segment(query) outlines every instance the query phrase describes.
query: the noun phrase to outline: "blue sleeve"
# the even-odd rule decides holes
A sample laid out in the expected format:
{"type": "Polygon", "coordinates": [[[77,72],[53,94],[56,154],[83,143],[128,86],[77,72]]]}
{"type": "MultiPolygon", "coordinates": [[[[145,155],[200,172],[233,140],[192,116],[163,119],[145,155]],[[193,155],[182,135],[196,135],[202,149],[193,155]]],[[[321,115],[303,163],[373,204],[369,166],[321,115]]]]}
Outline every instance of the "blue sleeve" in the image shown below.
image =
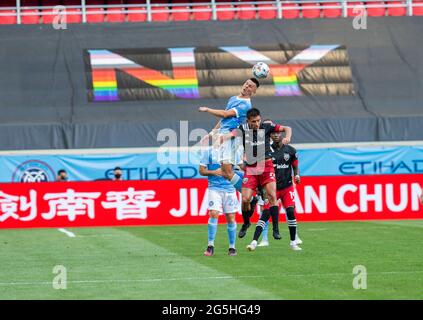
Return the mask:
{"type": "Polygon", "coordinates": [[[210,163],[209,156],[209,152],[207,151],[203,151],[201,155],[200,164],[201,165],[207,167],[210,163]]]}
{"type": "Polygon", "coordinates": [[[237,106],[235,107],[237,112],[238,117],[246,117],[247,112],[249,109],[249,104],[246,102],[242,102],[244,103],[241,103],[237,106]]]}

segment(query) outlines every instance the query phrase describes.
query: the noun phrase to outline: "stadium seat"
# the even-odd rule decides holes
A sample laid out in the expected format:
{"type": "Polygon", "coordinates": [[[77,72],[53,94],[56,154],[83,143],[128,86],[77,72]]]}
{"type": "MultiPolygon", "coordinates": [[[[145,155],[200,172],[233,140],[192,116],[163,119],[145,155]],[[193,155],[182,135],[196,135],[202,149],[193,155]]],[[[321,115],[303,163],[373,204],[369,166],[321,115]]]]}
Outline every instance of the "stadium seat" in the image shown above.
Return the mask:
{"type": "MultiPolygon", "coordinates": [[[[185,7],[182,6],[172,7],[172,15],[173,21],[186,21],[190,20],[191,13],[190,12],[190,7],[187,6],[185,7]]],[[[185,1],[187,0],[182,0],[185,1]]]]}
{"type": "Polygon", "coordinates": [[[200,6],[194,5],[193,8],[193,12],[192,14],[193,20],[201,21],[210,20],[212,17],[212,11],[210,6],[204,5],[200,6]],[[194,10],[204,10],[202,11],[197,11],[197,12],[194,10]]]}
{"type": "Polygon", "coordinates": [[[331,3],[322,3],[322,13],[324,18],[337,18],[342,17],[342,12],[341,3],[335,2],[331,3]],[[337,8],[334,8],[334,6],[337,6],[337,8]],[[328,7],[333,7],[331,8],[326,8],[328,7]]]}
{"type": "Polygon", "coordinates": [[[256,9],[254,5],[238,5],[237,7],[238,15],[238,19],[243,20],[254,20],[256,17],[256,9]]]}
{"type": "Polygon", "coordinates": [[[387,10],[388,16],[406,16],[407,12],[406,3],[405,1],[396,1],[387,3],[389,5],[404,5],[401,7],[388,7],[387,10]]]}
{"type": "Polygon", "coordinates": [[[143,22],[147,20],[147,13],[145,8],[141,7],[129,7],[128,10],[127,21],[130,22],[143,22]],[[143,11],[141,12],[132,12],[134,11],[143,11]]]}
{"type": "Polygon", "coordinates": [[[67,16],[67,23],[82,23],[82,13],[80,9],[68,9],[66,10],[67,16]]]}
{"type": "Polygon", "coordinates": [[[104,9],[100,8],[87,8],[86,13],[87,22],[90,23],[100,23],[104,22],[104,17],[105,19],[104,13],[104,9]]]}
{"type": "Polygon", "coordinates": [[[127,0],[127,4],[133,4],[131,5],[136,4],[146,4],[146,0],[127,0]]]}
{"type": "Polygon", "coordinates": [[[156,7],[152,7],[152,11],[151,17],[152,15],[152,21],[168,21],[170,16],[169,11],[164,11],[169,9],[167,8],[169,7],[162,6],[158,6],[156,7]]]}
{"type": "MultiPolygon", "coordinates": [[[[70,9],[66,9],[66,23],[82,23],[82,17],[81,10],[79,9],[74,9],[68,8],[70,9]]],[[[43,8],[41,18],[42,16],[42,23],[45,24],[50,24],[54,22],[55,20],[56,15],[54,14],[48,14],[54,12],[54,9],[44,9],[43,8]]]]}
{"type": "Polygon", "coordinates": [[[300,7],[297,3],[293,2],[289,3],[283,3],[282,6],[282,18],[287,19],[294,19],[299,18],[300,14],[300,7]]]}
{"type": "Polygon", "coordinates": [[[231,5],[223,4],[219,4],[215,6],[217,10],[224,10],[222,11],[217,11],[217,20],[233,20],[235,17],[235,11],[233,10],[227,10],[232,8],[235,8],[231,5]]]}
{"type": "Polygon", "coordinates": [[[413,3],[413,15],[416,16],[423,16],[423,0],[414,0],[413,3]],[[420,7],[415,6],[416,4],[421,6],[418,6],[420,7]]]}
{"type": "Polygon", "coordinates": [[[16,11],[14,10],[0,10],[0,13],[5,15],[1,15],[0,18],[0,24],[16,24],[17,22],[16,11]]]}
{"type": "Polygon", "coordinates": [[[354,17],[359,15],[366,10],[364,6],[363,2],[348,2],[347,15],[349,17],[354,17]],[[355,12],[354,10],[355,8],[355,12]]]}
{"type": "Polygon", "coordinates": [[[320,7],[319,3],[304,3],[301,5],[301,9],[303,18],[308,18],[310,19],[319,18],[321,13],[320,11],[320,7]]]}
{"type": "Polygon", "coordinates": [[[39,11],[35,9],[23,9],[21,12],[21,23],[24,24],[38,24],[40,20],[40,18],[39,11]],[[29,15],[26,14],[31,14],[29,15]]]}
{"type": "Polygon", "coordinates": [[[383,2],[378,1],[376,2],[367,2],[367,6],[371,5],[376,6],[376,5],[379,7],[366,7],[367,11],[367,15],[373,17],[378,17],[385,16],[386,9],[385,7],[385,3],[383,2]]]}
{"type": "Polygon", "coordinates": [[[54,21],[56,15],[52,13],[55,11],[52,9],[42,9],[41,16],[41,20],[43,24],[52,24],[54,21]]]}
{"type": "Polygon", "coordinates": [[[107,21],[113,23],[125,22],[125,8],[113,7],[112,8],[108,8],[107,11],[106,15],[107,17],[107,21]]]}
{"type": "Polygon", "coordinates": [[[277,17],[277,9],[276,5],[272,4],[258,4],[257,9],[258,7],[258,15],[259,19],[263,19],[265,20],[272,19],[276,19],[277,17]]]}

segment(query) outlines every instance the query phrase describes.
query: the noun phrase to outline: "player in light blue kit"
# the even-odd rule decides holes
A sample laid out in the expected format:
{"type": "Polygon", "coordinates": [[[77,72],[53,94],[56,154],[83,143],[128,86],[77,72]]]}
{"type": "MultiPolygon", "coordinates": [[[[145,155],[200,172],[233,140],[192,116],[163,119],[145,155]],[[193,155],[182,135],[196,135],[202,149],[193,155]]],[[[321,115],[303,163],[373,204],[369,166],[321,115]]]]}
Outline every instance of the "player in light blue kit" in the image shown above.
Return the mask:
{"type": "MultiPolygon", "coordinates": [[[[218,159],[218,149],[211,147],[202,153],[199,169],[200,175],[208,177],[208,199],[209,203],[208,208],[209,212],[208,229],[208,246],[204,254],[206,256],[212,256],[214,253],[214,242],[217,230],[218,218],[219,214],[221,213],[225,214],[227,222],[227,229],[229,241],[229,245],[228,256],[234,256],[238,254],[235,248],[236,232],[237,227],[235,217],[236,213],[240,211],[240,206],[234,186],[228,181],[222,177],[222,173],[218,159]]],[[[235,156],[238,160],[239,156],[235,156]]]]}
{"type": "Polygon", "coordinates": [[[221,142],[220,137],[236,129],[245,122],[247,113],[252,107],[250,98],[253,96],[260,85],[258,80],[254,78],[250,78],[244,83],[238,96],[233,96],[229,99],[225,110],[219,110],[206,107],[200,107],[199,112],[206,112],[218,117],[222,118],[211,133],[208,135],[214,140],[218,139],[219,145],[219,161],[221,165],[221,170],[222,176],[226,179],[240,192],[242,191],[242,180],[243,176],[235,173],[233,167],[236,163],[236,151],[240,146],[237,139],[229,139],[221,142]],[[215,134],[217,130],[218,132],[217,137],[215,134]]]}

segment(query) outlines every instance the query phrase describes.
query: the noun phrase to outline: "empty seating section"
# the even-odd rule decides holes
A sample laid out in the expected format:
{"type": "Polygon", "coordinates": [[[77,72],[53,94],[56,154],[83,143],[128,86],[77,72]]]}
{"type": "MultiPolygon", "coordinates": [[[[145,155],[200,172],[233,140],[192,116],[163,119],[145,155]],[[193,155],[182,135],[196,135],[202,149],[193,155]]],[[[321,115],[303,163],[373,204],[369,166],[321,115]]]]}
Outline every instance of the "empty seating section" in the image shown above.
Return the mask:
{"type": "Polygon", "coordinates": [[[264,20],[271,19],[276,19],[277,17],[277,6],[274,4],[260,4],[260,2],[257,6],[258,14],[259,19],[266,19],[264,20]]]}
{"type": "Polygon", "coordinates": [[[288,2],[282,4],[282,18],[287,19],[295,19],[300,17],[300,5],[295,2],[288,2]]]}
{"type": "MultiPolygon", "coordinates": [[[[86,0],[86,23],[101,23],[146,22],[150,19],[155,22],[180,21],[207,21],[215,18],[220,21],[241,20],[297,19],[302,18],[308,19],[337,18],[347,17],[351,18],[366,12],[369,17],[398,16],[406,16],[411,13],[416,16],[423,16],[423,0],[411,0],[412,9],[408,11],[408,0],[387,0],[383,1],[373,0],[368,1],[316,0],[290,0],[272,1],[264,0],[256,1],[240,0],[236,1],[226,0],[215,0],[215,6],[208,0],[150,0],[150,13],[148,9],[146,0],[86,0]],[[217,10],[213,16],[213,9],[217,10]]],[[[20,12],[20,19],[22,24],[49,24],[55,21],[57,14],[57,5],[65,6],[66,23],[83,23],[83,11],[81,7],[81,0],[21,0],[21,8],[17,11],[16,0],[0,0],[0,24],[18,24],[18,12],[20,12]]]]}

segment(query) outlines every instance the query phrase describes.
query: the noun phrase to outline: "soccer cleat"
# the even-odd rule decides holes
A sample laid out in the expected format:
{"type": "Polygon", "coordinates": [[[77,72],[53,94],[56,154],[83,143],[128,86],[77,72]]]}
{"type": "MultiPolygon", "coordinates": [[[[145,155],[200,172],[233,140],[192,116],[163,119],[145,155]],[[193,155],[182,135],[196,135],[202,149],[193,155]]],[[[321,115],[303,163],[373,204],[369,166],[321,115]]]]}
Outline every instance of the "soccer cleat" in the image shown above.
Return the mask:
{"type": "Polygon", "coordinates": [[[278,229],[274,229],[273,231],[273,235],[274,239],[279,240],[281,239],[281,236],[278,229]]]}
{"type": "Polygon", "coordinates": [[[250,251],[254,251],[256,249],[257,245],[257,241],[255,240],[254,240],[248,245],[247,246],[247,250],[250,251]]]}
{"type": "Polygon", "coordinates": [[[265,240],[263,240],[256,246],[261,247],[265,247],[269,246],[269,241],[265,240]]]}
{"type": "Polygon", "coordinates": [[[295,241],[291,241],[290,246],[292,250],[296,251],[300,251],[303,249],[299,247],[297,242],[295,241]]]}
{"type": "Polygon", "coordinates": [[[296,237],[296,243],[299,245],[303,243],[303,242],[297,235],[296,237]]]}
{"type": "Polygon", "coordinates": [[[238,236],[239,238],[243,238],[246,234],[247,230],[250,226],[252,224],[248,223],[250,224],[243,224],[239,232],[238,236]]]}
{"type": "Polygon", "coordinates": [[[214,247],[212,246],[208,246],[205,252],[204,251],[204,256],[212,256],[214,253],[214,247]]]}
{"type": "Polygon", "coordinates": [[[234,248],[229,248],[228,253],[229,256],[236,256],[237,254],[237,250],[234,248]]]}

